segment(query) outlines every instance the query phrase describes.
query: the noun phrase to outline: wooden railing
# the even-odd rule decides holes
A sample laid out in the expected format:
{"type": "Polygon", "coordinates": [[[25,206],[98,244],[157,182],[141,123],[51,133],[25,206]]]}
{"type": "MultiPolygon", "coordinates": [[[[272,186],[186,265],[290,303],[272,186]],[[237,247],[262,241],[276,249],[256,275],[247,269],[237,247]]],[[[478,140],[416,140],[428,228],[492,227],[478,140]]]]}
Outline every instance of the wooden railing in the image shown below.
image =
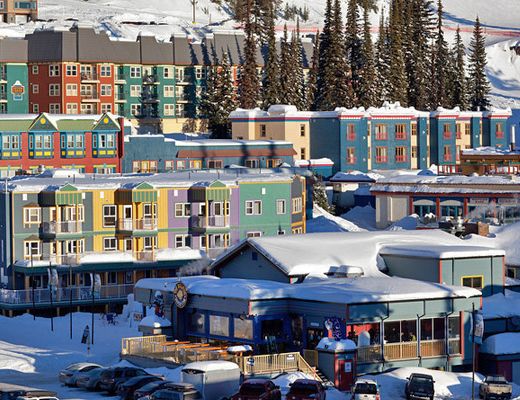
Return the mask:
{"type": "Polygon", "coordinates": [[[314,368],[318,368],[318,352],[319,351],[315,350],[304,349],[303,352],[303,357],[308,364],[312,367],[314,368]]]}
{"type": "MultiPolygon", "coordinates": [[[[384,358],[387,360],[413,359],[418,357],[417,351],[418,341],[412,341],[414,342],[390,343],[384,344],[384,358]]],[[[434,357],[446,355],[446,340],[429,340],[420,342],[420,355],[423,357],[434,357]]],[[[358,361],[360,363],[376,362],[382,360],[381,347],[380,345],[373,345],[371,346],[362,346],[357,349],[358,361]]],[[[450,354],[460,354],[460,339],[449,340],[450,354]]]]}
{"type": "Polygon", "coordinates": [[[150,354],[154,352],[154,347],[157,343],[166,342],[166,335],[156,335],[154,336],[147,336],[127,338],[122,338],[121,353],[123,355],[145,355],[150,354]]]}
{"type": "Polygon", "coordinates": [[[381,360],[381,345],[373,345],[371,346],[366,346],[358,347],[357,352],[358,358],[358,362],[361,363],[376,362],[381,360]]]}
{"type": "Polygon", "coordinates": [[[245,356],[237,357],[235,362],[237,363],[245,375],[256,375],[300,371],[311,376],[317,380],[321,380],[317,374],[315,368],[311,367],[300,353],[296,352],[290,353],[272,354],[252,356],[245,356]]]}
{"type": "Polygon", "coordinates": [[[384,344],[384,351],[385,359],[390,360],[409,359],[417,357],[417,342],[404,342],[400,343],[384,344]]]}
{"type": "Polygon", "coordinates": [[[446,340],[431,340],[429,341],[421,341],[421,357],[432,357],[444,355],[446,354],[446,340]]]}

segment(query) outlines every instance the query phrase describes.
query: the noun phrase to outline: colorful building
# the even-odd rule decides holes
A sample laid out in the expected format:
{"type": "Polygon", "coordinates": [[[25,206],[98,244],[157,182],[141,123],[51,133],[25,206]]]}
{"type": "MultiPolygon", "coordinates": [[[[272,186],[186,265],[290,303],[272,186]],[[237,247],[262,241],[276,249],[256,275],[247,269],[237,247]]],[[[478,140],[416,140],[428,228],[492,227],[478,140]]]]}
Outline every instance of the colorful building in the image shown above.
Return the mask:
{"type": "Polygon", "coordinates": [[[425,224],[443,219],[458,218],[468,219],[475,218],[505,223],[520,221],[520,204],[518,200],[520,191],[517,178],[513,176],[419,176],[414,175],[380,179],[369,190],[376,200],[376,224],[378,228],[383,229],[411,214],[417,214],[425,224]]]}
{"type": "Polygon", "coordinates": [[[439,174],[457,174],[470,175],[474,174],[483,175],[505,175],[518,174],[520,171],[520,150],[512,148],[515,145],[506,147],[492,147],[488,146],[461,150],[460,155],[460,162],[457,164],[439,166],[439,174]]]}
{"type": "Polygon", "coordinates": [[[178,135],[126,135],[125,140],[125,155],[123,161],[123,172],[166,172],[191,169],[219,169],[237,166],[255,169],[268,168],[275,168],[282,165],[292,166],[295,153],[292,144],[287,142],[267,140],[256,141],[252,140],[236,140],[194,139],[180,134],[178,135]]]}
{"type": "Polygon", "coordinates": [[[244,238],[255,236],[305,233],[305,178],[287,173],[254,174],[238,171],[170,173],[166,174],[117,176],[85,175],[69,170],[47,170],[41,175],[16,177],[3,184],[0,204],[4,214],[0,241],[2,245],[0,275],[1,282],[6,288],[0,292],[0,306],[5,309],[29,309],[32,302],[31,288],[37,289],[40,300],[38,307],[49,307],[49,292],[52,286],[57,292],[54,302],[69,302],[69,297],[64,294],[70,287],[73,291],[75,306],[91,302],[91,289],[97,292],[95,301],[105,305],[108,301],[123,302],[138,278],[174,276],[179,267],[206,255],[213,257],[244,238]]]}
{"type": "Polygon", "coordinates": [[[28,113],[29,95],[28,90],[29,86],[28,81],[28,70],[27,65],[28,45],[27,41],[19,39],[2,38],[0,41],[0,114],[21,114],[28,113]]]}
{"type": "Polygon", "coordinates": [[[394,104],[385,103],[382,108],[365,108],[349,109],[339,108],[334,111],[323,111],[317,112],[297,111],[293,106],[276,106],[266,112],[255,110],[238,110],[230,114],[234,138],[257,139],[264,137],[293,142],[301,159],[326,157],[334,162],[334,172],[340,171],[357,170],[362,171],[392,169],[426,169],[433,163],[440,166],[458,163],[459,159],[458,155],[462,149],[477,147],[483,144],[505,148],[509,143],[509,133],[506,128],[507,121],[511,114],[511,110],[497,110],[486,112],[462,112],[458,110],[441,110],[434,112],[424,112],[394,104]]]}
{"type": "Polygon", "coordinates": [[[14,0],[5,0],[0,3],[0,15],[2,19],[2,22],[10,24],[18,24],[36,20],[38,19],[38,0],[26,0],[22,1],[14,0]]]}

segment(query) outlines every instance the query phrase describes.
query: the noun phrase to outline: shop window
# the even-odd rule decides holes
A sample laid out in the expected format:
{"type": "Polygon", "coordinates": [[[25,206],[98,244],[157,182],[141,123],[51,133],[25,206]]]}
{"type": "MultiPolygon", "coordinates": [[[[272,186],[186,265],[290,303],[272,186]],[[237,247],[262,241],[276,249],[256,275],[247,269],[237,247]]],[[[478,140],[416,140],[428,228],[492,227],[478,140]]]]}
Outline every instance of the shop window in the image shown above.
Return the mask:
{"type": "Polygon", "coordinates": [[[207,163],[208,168],[211,169],[222,169],[223,167],[223,161],[221,160],[208,160],[207,163]]]}
{"type": "Polygon", "coordinates": [[[189,324],[188,329],[191,333],[205,334],[205,316],[203,313],[199,312],[195,312],[190,316],[189,320],[189,324]]]}
{"type": "Polygon", "coordinates": [[[210,315],[209,319],[210,329],[210,335],[228,337],[229,335],[229,317],[225,316],[210,315]]]}
{"type": "Polygon", "coordinates": [[[253,340],[253,320],[249,319],[234,318],[234,337],[241,339],[253,340]]]}
{"type": "Polygon", "coordinates": [[[284,330],[283,329],[283,325],[284,321],[281,319],[277,319],[275,320],[263,320],[261,323],[261,338],[264,339],[273,337],[276,338],[282,338],[284,330]]]}
{"type": "Polygon", "coordinates": [[[445,340],[445,318],[428,318],[426,319],[421,319],[421,341],[438,340],[445,340]]]}
{"type": "Polygon", "coordinates": [[[245,161],[245,166],[248,168],[259,168],[260,166],[260,160],[258,159],[249,159],[245,161]]]}

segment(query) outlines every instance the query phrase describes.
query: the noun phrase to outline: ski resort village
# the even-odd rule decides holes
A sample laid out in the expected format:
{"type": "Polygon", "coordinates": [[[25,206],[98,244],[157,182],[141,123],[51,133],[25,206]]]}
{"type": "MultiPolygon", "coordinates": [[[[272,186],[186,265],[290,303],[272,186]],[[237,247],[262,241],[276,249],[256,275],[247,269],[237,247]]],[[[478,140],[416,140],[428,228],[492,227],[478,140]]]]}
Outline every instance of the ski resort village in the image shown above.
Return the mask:
{"type": "Polygon", "coordinates": [[[0,400],[505,400],[520,399],[520,40],[519,3],[511,0],[0,0],[0,400]]]}

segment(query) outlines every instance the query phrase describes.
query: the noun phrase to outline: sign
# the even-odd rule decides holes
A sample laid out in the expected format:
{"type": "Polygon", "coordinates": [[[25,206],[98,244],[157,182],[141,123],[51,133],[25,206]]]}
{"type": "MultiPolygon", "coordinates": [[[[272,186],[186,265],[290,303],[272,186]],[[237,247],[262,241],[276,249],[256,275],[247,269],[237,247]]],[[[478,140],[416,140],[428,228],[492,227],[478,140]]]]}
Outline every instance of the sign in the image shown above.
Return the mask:
{"type": "Polygon", "coordinates": [[[25,92],[25,88],[18,79],[12,86],[11,88],[11,92],[14,101],[23,101],[25,92]]]}
{"type": "Polygon", "coordinates": [[[182,309],[186,306],[188,299],[188,292],[186,287],[182,282],[178,282],[175,287],[173,292],[174,296],[174,302],[177,307],[177,308],[182,309]]]}
{"type": "Polygon", "coordinates": [[[88,325],[86,325],[86,326],[84,329],[81,341],[82,344],[90,344],[90,330],[88,325]]]}
{"type": "Polygon", "coordinates": [[[295,361],[295,356],[292,354],[288,354],[286,357],[286,361],[295,361]]]}
{"type": "Polygon", "coordinates": [[[484,332],[484,320],[483,315],[478,309],[472,313],[472,328],[470,332],[470,340],[474,340],[474,343],[478,344],[482,344],[484,332]]]}
{"type": "Polygon", "coordinates": [[[344,363],[344,372],[347,373],[351,373],[352,371],[352,362],[348,361],[344,363]]]}
{"type": "Polygon", "coordinates": [[[251,366],[254,366],[255,362],[255,359],[253,357],[249,357],[247,360],[247,364],[251,366]]]}
{"type": "Polygon", "coordinates": [[[514,198],[499,198],[498,200],[498,204],[503,205],[512,205],[517,206],[518,204],[518,200],[514,198]]]}
{"type": "Polygon", "coordinates": [[[137,322],[141,321],[143,317],[143,314],[142,313],[138,313],[134,312],[133,315],[133,320],[137,322]]]}
{"type": "Polygon", "coordinates": [[[486,207],[489,203],[489,198],[470,198],[468,203],[474,205],[486,205],[486,207]]]}

